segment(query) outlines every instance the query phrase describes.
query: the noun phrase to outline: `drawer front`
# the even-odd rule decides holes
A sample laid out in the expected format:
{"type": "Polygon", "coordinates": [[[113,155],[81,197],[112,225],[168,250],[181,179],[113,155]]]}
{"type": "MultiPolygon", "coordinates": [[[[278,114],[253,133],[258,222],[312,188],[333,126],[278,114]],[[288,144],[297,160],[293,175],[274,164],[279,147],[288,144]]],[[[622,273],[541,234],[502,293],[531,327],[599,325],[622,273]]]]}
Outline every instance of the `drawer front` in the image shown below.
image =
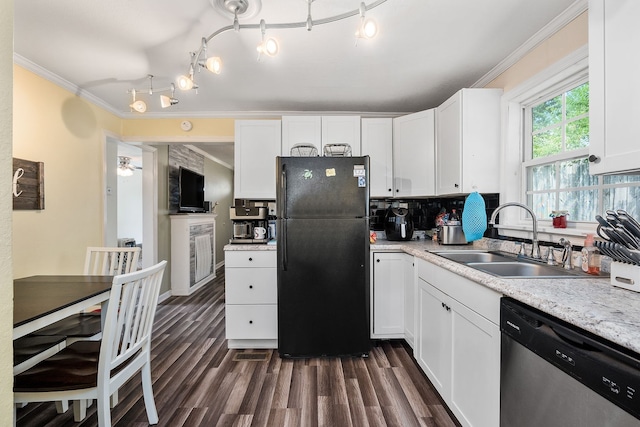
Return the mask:
{"type": "Polygon", "coordinates": [[[226,318],[226,339],[277,339],[277,305],[227,305],[225,314],[226,318]]]}
{"type": "Polygon", "coordinates": [[[277,304],[277,270],[274,268],[230,268],[225,270],[225,292],[226,304],[277,304]]]}
{"type": "Polygon", "coordinates": [[[225,267],[230,268],[228,267],[235,268],[237,267],[242,268],[276,268],[277,264],[277,251],[273,250],[266,250],[262,251],[225,251],[225,267]]]}

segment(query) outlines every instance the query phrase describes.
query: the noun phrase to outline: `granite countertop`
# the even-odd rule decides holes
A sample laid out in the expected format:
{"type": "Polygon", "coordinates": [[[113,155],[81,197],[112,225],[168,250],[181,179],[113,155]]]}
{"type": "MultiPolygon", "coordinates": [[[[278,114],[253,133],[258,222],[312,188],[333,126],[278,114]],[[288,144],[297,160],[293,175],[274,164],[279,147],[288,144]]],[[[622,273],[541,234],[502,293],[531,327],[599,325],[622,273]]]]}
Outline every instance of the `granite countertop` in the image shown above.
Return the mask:
{"type": "MultiPolygon", "coordinates": [[[[432,241],[431,240],[396,241],[378,240],[375,244],[371,244],[371,251],[402,251],[447,269],[457,274],[503,294],[513,298],[636,352],[640,353],[640,293],[612,286],[608,277],[603,277],[564,279],[557,278],[523,279],[500,278],[439,256],[429,251],[488,249],[517,253],[517,248],[514,242],[499,241],[488,239],[482,239],[472,245],[454,246],[444,246],[432,241]]],[[[224,246],[224,250],[276,250],[276,245],[229,245],[224,246]]]]}

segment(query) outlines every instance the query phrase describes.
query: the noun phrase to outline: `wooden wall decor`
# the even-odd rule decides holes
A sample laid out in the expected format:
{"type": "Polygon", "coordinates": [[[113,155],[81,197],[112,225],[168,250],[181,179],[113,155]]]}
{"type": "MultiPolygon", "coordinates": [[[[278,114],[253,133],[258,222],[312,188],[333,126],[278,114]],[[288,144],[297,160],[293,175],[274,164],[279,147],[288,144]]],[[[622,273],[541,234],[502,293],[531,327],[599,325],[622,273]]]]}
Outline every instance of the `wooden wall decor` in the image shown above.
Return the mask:
{"type": "Polygon", "coordinates": [[[13,206],[13,210],[44,210],[44,166],[43,162],[37,162],[13,158],[13,178],[12,182],[13,206]]]}

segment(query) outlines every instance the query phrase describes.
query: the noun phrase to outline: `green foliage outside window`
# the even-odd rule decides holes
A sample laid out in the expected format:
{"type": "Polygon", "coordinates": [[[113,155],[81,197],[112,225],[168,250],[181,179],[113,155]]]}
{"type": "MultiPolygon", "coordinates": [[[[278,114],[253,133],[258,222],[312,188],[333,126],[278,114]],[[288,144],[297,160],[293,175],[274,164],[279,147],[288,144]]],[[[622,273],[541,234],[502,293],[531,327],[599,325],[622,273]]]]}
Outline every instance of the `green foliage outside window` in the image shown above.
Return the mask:
{"type": "Polygon", "coordinates": [[[532,129],[532,158],[541,158],[580,148],[589,147],[589,121],[588,117],[589,105],[589,83],[587,82],[551,99],[545,101],[531,109],[532,129]]]}

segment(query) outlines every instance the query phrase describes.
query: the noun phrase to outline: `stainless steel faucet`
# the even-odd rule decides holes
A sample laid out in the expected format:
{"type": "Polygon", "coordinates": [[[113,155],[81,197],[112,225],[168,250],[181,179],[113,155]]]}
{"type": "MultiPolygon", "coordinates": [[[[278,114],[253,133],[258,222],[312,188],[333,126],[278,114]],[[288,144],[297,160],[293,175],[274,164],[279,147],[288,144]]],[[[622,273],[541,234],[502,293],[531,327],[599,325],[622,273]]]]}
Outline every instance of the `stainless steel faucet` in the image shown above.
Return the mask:
{"type": "Polygon", "coordinates": [[[495,220],[500,210],[506,207],[512,206],[516,206],[526,210],[530,215],[532,219],[533,225],[532,249],[531,253],[531,257],[537,259],[541,258],[539,245],[538,240],[537,219],[535,213],[527,206],[523,204],[515,202],[507,202],[497,207],[492,214],[489,223],[491,226],[495,225],[495,220]]]}
{"type": "Polygon", "coordinates": [[[572,245],[570,241],[562,238],[557,242],[563,246],[563,250],[562,259],[564,269],[572,269],[572,245]]]}

